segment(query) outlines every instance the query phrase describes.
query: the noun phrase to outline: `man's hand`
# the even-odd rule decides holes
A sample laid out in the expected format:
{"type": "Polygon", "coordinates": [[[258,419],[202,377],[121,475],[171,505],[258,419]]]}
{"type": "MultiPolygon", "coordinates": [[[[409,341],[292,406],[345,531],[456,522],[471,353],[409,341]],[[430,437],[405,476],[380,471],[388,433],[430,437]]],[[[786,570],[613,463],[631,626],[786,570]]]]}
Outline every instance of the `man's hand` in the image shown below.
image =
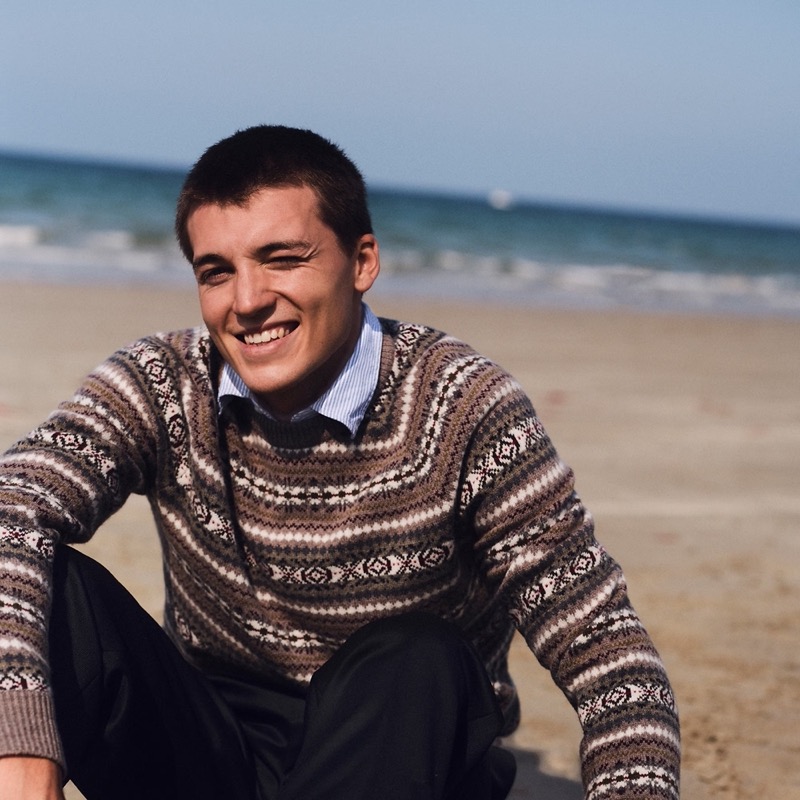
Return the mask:
{"type": "Polygon", "coordinates": [[[0,758],[0,800],[64,800],[61,770],[57,763],[45,758],[21,756],[8,756],[0,758]]]}

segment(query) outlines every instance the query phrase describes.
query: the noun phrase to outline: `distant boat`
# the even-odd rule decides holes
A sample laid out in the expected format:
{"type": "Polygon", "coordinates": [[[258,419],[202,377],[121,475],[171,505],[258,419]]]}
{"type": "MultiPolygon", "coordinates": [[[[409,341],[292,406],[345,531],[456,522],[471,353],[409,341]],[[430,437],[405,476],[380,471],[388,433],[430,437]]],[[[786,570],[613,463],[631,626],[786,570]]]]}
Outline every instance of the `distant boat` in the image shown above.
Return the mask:
{"type": "Polygon", "coordinates": [[[494,189],[489,194],[487,199],[490,206],[497,210],[506,210],[513,204],[513,196],[508,190],[502,189],[494,189]]]}

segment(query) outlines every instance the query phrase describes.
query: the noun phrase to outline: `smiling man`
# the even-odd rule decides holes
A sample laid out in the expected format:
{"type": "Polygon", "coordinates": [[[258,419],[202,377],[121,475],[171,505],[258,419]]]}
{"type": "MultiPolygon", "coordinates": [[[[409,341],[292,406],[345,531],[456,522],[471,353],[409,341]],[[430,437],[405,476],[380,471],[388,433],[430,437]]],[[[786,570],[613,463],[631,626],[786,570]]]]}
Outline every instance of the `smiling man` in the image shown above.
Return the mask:
{"type": "Polygon", "coordinates": [[[212,339],[226,362],[253,394],[276,416],[287,417],[317,400],[341,372],[354,349],[362,328],[361,295],[370,288],[379,271],[378,243],[372,234],[363,234],[346,252],[333,230],[320,220],[316,194],[308,185],[260,189],[240,205],[202,205],[187,218],[187,228],[203,317],[212,339]]]}
{"type": "Polygon", "coordinates": [[[677,798],[680,737],[674,700],[658,654],[628,600],[623,573],[594,537],[592,521],[525,394],[508,374],[458,340],[421,325],[376,318],[362,299],[379,274],[380,260],[360,173],[338,147],[309,131],[266,125],[239,132],[211,147],[189,172],[178,202],[175,231],[196,276],[204,327],[149,337],[115,353],[47,421],[8,451],[0,462],[0,762],[0,798],[61,798],[61,782],[69,775],[89,800],[113,798],[498,800],[509,795],[515,766],[501,739],[519,723],[519,701],[507,664],[510,640],[517,629],[575,708],[585,732],[580,749],[586,795],[591,798],[677,798]],[[67,545],[86,540],[134,491],[149,497],[163,550],[166,601],[163,631],[107,571],[67,545]]]}

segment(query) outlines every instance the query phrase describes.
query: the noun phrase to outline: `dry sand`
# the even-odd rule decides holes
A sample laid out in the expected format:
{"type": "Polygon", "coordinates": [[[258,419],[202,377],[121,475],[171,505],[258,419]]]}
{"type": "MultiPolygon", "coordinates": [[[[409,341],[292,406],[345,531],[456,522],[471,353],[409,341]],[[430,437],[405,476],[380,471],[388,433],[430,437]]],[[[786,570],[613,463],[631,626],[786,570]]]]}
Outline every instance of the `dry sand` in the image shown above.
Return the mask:
{"type": "MultiPolygon", "coordinates": [[[[683,797],[689,800],[712,798],[800,798],[800,339],[800,321],[549,311],[407,301],[375,294],[369,299],[377,312],[437,326],[464,339],[508,368],[525,386],[565,460],[576,469],[579,490],[596,517],[599,538],[624,566],[633,600],[663,656],[678,696],[684,735],[683,797]]],[[[26,432],[74,389],[81,377],[120,344],[156,330],[195,324],[198,318],[193,291],[0,285],[0,448],[26,432]]],[[[576,755],[579,731],[573,712],[523,646],[515,646],[512,665],[523,695],[524,722],[510,744],[519,753],[520,775],[513,798],[579,798],[576,755]]],[[[161,593],[157,545],[145,503],[136,498],[101,530],[88,549],[116,571],[153,614],[159,616],[161,593]]]]}

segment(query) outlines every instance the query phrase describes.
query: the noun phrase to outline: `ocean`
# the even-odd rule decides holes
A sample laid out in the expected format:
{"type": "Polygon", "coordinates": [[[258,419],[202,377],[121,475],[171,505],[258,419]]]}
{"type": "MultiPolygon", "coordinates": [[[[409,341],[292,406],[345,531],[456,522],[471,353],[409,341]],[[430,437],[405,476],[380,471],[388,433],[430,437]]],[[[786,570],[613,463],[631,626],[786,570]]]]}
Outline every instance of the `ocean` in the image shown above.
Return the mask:
{"type": "MultiPolygon", "coordinates": [[[[382,273],[375,290],[444,299],[505,302],[534,307],[644,310],[800,317],[800,226],[795,227],[549,205],[518,201],[500,190],[479,198],[370,187],[370,205],[382,255],[382,273]]],[[[191,271],[176,246],[172,231],[174,204],[185,171],[0,153],[0,280],[124,284],[136,283],[190,285],[191,271]]]]}

